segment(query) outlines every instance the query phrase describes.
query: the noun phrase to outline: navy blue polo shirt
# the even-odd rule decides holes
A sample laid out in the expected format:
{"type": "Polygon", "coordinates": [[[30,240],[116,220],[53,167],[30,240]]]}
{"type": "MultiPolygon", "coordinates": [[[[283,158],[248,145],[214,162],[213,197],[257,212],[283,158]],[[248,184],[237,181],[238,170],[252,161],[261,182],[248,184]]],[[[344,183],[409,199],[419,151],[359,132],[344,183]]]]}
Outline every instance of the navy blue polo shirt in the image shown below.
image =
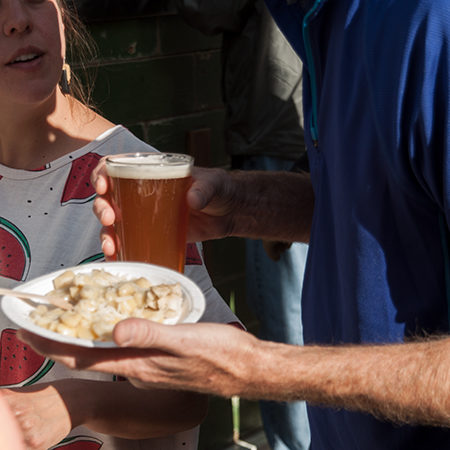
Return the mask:
{"type": "MultiPolygon", "coordinates": [[[[305,134],[315,195],[315,207],[302,302],[305,343],[341,344],[402,342],[409,337],[448,332],[449,326],[445,276],[445,233],[450,215],[450,1],[444,0],[266,0],[274,18],[304,63],[304,83],[305,134]]],[[[365,414],[321,408],[309,407],[313,450],[450,449],[450,432],[439,428],[394,426],[365,414]]]]}

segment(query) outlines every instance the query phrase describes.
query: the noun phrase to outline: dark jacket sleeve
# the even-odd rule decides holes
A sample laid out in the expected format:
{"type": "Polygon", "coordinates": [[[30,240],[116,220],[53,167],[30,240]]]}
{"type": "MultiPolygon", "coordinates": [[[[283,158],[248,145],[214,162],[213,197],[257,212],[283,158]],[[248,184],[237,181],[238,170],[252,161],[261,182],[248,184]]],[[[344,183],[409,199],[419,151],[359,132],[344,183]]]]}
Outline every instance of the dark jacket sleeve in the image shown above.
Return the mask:
{"type": "Polygon", "coordinates": [[[230,32],[239,33],[246,23],[256,0],[176,0],[176,6],[179,12],[190,25],[206,34],[210,35],[225,32],[230,32]]]}

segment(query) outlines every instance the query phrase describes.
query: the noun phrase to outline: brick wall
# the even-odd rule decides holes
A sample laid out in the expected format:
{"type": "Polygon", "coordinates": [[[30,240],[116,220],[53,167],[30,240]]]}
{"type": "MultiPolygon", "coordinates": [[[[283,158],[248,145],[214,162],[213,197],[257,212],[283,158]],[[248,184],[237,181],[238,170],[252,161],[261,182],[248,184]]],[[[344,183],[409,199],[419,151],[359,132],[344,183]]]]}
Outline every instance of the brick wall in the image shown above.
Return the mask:
{"type": "MultiPolygon", "coordinates": [[[[139,137],[162,151],[188,153],[195,156],[197,164],[205,166],[228,167],[230,162],[224,150],[223,135],[224,110],[220,90],[221,57],[220,52],[221,38],[204,36],[184,23],[169,2],[163,0],[152,2],[130,2],[148,5],[140,9],[126,8],[123,2],[107,2],[109,7],[101,8],[100,3],[89,1],[80,7],[80,12],[98,46],[99,56],[91,65],[97,72],[94,95],[94,100],[100,112],[113,122],[123,124],[139,137]]],[[[257,324],[246,307],[244,283],[244,249],[242,239],[226,239],[205,244],[205,259],[215,286],[226,300],[235,293],[237,313],[251,332],[256,332],[257,324]]],[[[201,432],[200,449],[210,450],[221,449],[230,444],[232,437],[231,405],[228,400],[212,398],[209,413],[201,432]]],[[[241,401],[241,434],[245,436],[260,428],[261,424],[256,402],[241,401]]]]}

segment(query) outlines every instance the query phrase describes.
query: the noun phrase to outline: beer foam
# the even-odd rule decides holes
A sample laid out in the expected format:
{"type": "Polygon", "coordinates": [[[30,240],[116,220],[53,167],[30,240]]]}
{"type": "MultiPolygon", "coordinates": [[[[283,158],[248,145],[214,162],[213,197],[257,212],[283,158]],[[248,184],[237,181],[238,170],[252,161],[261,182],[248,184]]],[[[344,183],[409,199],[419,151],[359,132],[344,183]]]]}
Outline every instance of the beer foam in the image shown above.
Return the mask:
{"type": "Polygon", "coordinates": [[[106,167],[108,175],[115,178],[140,179],[167,179],[184,178],[190,176],[191,172],[191,164],[189,161],[177,160],[176,157],[165,159],[161,157],[153,160],[147,156],[137,157],[127,157],[125,156],[116,158],[112,161],[107,161],[106,167]]]}

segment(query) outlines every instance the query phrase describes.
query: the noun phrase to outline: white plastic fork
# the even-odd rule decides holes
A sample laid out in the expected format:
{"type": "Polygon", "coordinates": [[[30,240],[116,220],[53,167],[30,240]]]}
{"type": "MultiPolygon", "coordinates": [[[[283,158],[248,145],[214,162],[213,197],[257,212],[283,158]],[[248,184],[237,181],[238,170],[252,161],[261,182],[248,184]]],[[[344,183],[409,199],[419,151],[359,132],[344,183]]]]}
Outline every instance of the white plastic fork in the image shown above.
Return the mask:
{"type": "Polygon", "coordinates": [[[27,293],[10,289],[0,288],[0,295],[6,295],[22,299],[40,300],[51,304],[65,310],[72,310],[72,305],[64,299],[60,297],[48,295],[47,296],[31,293],[27,293]]]}

